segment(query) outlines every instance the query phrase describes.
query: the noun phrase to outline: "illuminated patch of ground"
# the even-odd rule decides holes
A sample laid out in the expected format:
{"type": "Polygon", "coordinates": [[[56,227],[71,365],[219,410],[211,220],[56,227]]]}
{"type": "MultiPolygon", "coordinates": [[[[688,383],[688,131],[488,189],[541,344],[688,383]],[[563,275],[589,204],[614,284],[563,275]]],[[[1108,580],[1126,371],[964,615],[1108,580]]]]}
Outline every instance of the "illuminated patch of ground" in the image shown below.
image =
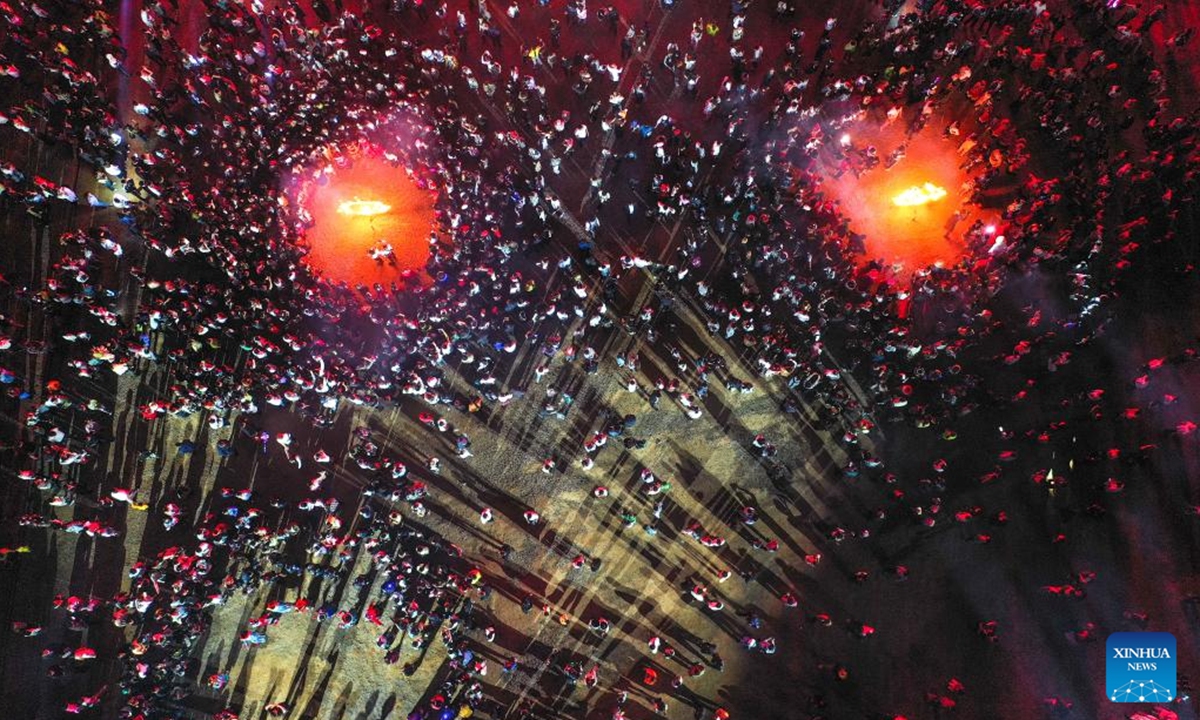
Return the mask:
{"type": "Polygon", "coordinates": [[[889,168],[889,157],[907,138],[900,122],[887,127],[864,123],[848,129],[844,137],[846,155],[861,153],[873,145],[880,162],[856,175],[842,164],[841,172],[828,173],[825,189],[838,201],[854,232],[865,235],[865,258],[882,260],[886,265],[900,265],[905,273],[934,264],[950,265],[959,261],[967,252],[963,237],[975,219],[984,219],[980,210],[969,202],[963,187],[972,175],[961,167],[965,158],[958,153],[960,139],[943,139],[940,126],[933,124],[908,139],[902,157],[889,168]]]}
{"type": "Polygon", "coordinates": [[[345,282],[351,285],[395,282],[405,275],[424,277],[424,269],[429,256],[428,239],[434,224],[434,194],[418,185],[403,167],[396,167],[381,157],[361,156],[344,166],[322,174],[320,181],[311,181],[301,191],[301,202],[314,221],[305,233],[305,240],[310,249],[307,264],[330,282],[345,282]]]}

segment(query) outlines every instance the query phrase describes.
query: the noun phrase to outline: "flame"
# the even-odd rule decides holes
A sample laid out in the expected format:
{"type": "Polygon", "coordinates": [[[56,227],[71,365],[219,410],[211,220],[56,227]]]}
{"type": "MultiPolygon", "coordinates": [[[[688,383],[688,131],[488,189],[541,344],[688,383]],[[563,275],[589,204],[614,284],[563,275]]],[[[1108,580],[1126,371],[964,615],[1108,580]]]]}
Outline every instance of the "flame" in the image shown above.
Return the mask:
{"type": "Polygon", "coordinates": [[[371,200],[363,200],[355,198],[354,200],[346,201],[339,204],[336,211],[340,214],[354,216],[368,216],[384,214],[391,210],[391,206],[379,201],[371,200]]]}
{"type": "Polygon", "coordinates": [[[893,203],[898,206],[905,207],[917,206],[939,201],[947,196],[947,190],[930,182],[927,182],[920,186],[912,186],[893,197],[893,203]]]}

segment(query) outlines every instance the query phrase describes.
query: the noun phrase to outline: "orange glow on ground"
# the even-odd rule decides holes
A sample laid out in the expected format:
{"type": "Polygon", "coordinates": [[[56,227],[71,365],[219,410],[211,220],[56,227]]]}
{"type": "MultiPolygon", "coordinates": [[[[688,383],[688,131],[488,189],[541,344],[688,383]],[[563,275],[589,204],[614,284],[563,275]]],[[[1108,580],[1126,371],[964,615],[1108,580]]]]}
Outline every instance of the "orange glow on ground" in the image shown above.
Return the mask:
{"type": "Polygon", "coordinates": [[[314,222],[303,234],[310,251],[305,261],[327,280],[351,285],[398,282],[405,271],[414,271],[417,277],[424,279],[424,269],[429,256],[428,239],[434,224],[434,194],[418,186],[402,167],[394,167],[384,159],[364,155],[327,175],[325,184],[310,182],[302,192],[302,202],[314,222]],[[373,250],[378,254],[384,243],[391,245],[393,263],[383,258],[378,262],[370,256],[373,250]]]}
{"type": "Polygon", "coordinates": [[[960,139],[944,139],[936,122],[931,124],[908,140],[905,156],[890,169],[885,169],[885,158],[906,139],[901,120],[889,127],[882,128],[868,120],[846,129],[856,147],[876,146],[881,163],[857,176],[846,171],[838,177],[827,176],[824,185],[830,196],[837,200],[853,231],[865,236],[865,260],[881,259],[887,266],[900,265],[903,275],[934,264],[953,265],[967,254],[963,236],[972,223],[982,215],[978,207],[968,203],[962,187],[972,176],[960,167],[964,159],[957,152],[960,139]]]}

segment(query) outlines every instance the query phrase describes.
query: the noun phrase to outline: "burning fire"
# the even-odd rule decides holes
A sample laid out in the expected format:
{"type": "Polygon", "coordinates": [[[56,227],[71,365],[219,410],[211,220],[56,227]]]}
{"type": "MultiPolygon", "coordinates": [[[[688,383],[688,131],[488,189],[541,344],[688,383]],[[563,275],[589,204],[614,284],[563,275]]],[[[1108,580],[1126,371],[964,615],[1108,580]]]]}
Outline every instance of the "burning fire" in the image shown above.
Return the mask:
{"type": "Polygon", "coordinates": [[[384,214],[391,210],[391,206],[379,201],[371,200],[362,200],[356,199],[340,203],[336,209],[339,214],[354,216],[370,216],[384,214]]]}
{"type": "Polygon", "coordinates": [[[912,186],[893,197],[893,204],[902,207],[909,207],[927,204],[939,201],[947,196],[947,191],[943,188],[930,182],[927,182],[920,186],[912,186]]]}

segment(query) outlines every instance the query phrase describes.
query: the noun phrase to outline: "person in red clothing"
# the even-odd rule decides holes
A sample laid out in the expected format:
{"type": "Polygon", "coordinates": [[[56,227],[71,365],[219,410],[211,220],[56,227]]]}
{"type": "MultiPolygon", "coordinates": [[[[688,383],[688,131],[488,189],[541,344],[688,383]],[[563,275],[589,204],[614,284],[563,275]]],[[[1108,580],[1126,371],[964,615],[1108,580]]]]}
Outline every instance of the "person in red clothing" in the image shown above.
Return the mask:
{"type": "Polygon", "coordinates": [[[643,681],[645,685],[652,686],[656,684],[658,677],[657,671],[652,668],[648,667],[644,669],[643,681]]]}

